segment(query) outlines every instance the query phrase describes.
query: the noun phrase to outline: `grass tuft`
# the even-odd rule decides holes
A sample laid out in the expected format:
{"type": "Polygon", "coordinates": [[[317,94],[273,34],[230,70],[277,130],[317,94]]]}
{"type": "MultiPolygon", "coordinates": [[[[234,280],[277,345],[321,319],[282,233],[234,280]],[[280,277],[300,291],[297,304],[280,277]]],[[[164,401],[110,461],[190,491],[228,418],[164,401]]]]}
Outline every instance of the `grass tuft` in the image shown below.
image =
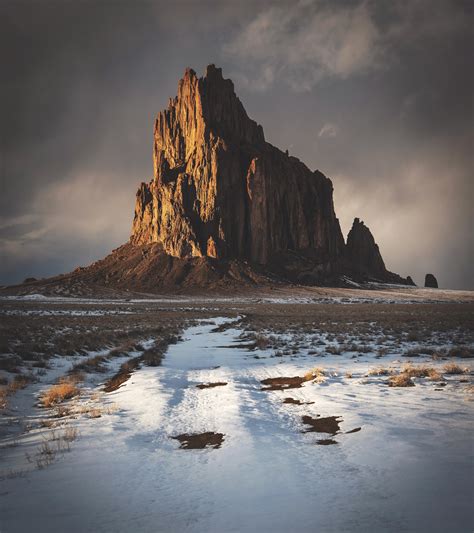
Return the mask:
{"type": "Polygon", "coordinates": [[[408,375],[409,377],[424,378],[428,378],[433,381],[437,381],[442,379],[442,375],[433,367],[429,367],[424,365],[418,366],[409,365],[405,365],[402,369],[402,373],[408,375]]]}
{"type": "Polygon", "coordinates": [[[70,379],[64,378],[61,382],[52,386],[42,394],[41,398],[41,402],[43,406],[47,408],[52,407],[76,396],[79,395],[80,390],[77,386],[77,381],[73,379],[69,378],[70,379]]]}
{"type": "Polygon", "coordinates": [[[320,382],[324,381],[325,372],[324,369],[323,369],[319,367],[315,367],[306,373],[303,377],[303,381],[310,381],[314,380],[318,382],[320,382]]]}
{"type": "Polygon", "coordinates": [[[376,367],[369,370],[367,375],[370,376],[383,376],[392,375],[394,374],[394,370],[390,368],[382,367],[376,367]]]}
{"type": "Polygon", "coordinates": [[[414,384],[411,379],[409,375],[402,373],[394,376],[391,376],[388,381],[388,385],[391,387],[410,387],[414,386],[414,384]]]}
{"type": "Polygon", "coordinates": [[[451,362],[444,365],[443,370],[445,374],[449,374],[452,375],[468,373],[470,369],[466,368],[463,368],[457,364],[451,362]]]}

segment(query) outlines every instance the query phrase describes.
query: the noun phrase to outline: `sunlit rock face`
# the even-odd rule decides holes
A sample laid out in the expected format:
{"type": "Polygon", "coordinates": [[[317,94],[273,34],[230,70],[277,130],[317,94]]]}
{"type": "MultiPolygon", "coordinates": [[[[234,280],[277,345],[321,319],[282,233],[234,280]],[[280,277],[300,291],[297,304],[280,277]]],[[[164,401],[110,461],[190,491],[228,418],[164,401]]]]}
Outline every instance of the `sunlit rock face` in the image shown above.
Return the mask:
{"type": "Polygon", "coordinates": [[[262,127],[250,118],[235,93],[232,81],[223,79],[221,69],[210,64],[203,78],[198,78],[193,70],[187,69],[179,83],[177,96],[170,100],[168,108],[157,115],[154,131],[154,178],[149,184],[143,183],[138,191],[131,240],[132,244],[160,243],[167,254],[179,258],[202,257],[242,259],[261,264],[269,264],[282,252],[293,251],[311,256],[315,262],[324,264],[326,270],[334,269],[344,254],[344,240],[333,208],[333,189],[331,181],[318,171],[311,171],[299,160],[286,154],[265,141],[262,127]]]}
{"type": "Polygon", "coordinates": [[[221,69],[209,65],[203,78],[198,78],[192,69],[187,69],[178,86],[177,96],[169,101],[168,108],[158,114],[155,122],[153,151],[154,177],[149,183],[142,183],[137,193],[133,227],[130,241],[132,245],[157,244],[166,256],[186,261],[195,258],[214,260],[236,260],[243,264],[258,265],[284,279],[302,284],[335,283],[347,275],[362,281],[370,279],[400,283],[408,282],[386,269],[377,245],[369,229],[356,218],[345,244],[334,210],[332,181],[318,171],[312,171],[296,158],[266,142],[262,127],[250,119],[235,92],[232,80],[223,79],[221,69]]]}

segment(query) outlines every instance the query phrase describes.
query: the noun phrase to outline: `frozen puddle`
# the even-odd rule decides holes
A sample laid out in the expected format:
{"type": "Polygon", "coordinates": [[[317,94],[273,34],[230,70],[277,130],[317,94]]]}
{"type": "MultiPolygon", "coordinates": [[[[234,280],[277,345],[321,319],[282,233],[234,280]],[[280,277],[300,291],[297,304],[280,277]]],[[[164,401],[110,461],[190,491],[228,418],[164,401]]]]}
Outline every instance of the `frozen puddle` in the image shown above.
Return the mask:
{"type": "MultiPolygon", "coordinates": [[[[262,390],[261,381],[276,377],[301,376],[314,364],[314,359],[302,357],[283,362],[278,358],[255,358],[255,352],[231,348],[238,341],[239,330],[212,331],[227,320],[220,319],[187,329],[183,342],[170,346],[161,367],[142,367],[118,390],[107,395],[107,401],[119,405],[116,414],[79,422],[80,437],[66,456],[45,469],[0,482],[1,532],[196,532],[467,531],[473,527],[470,506],[472,498],[472,405],[458,392],[442,393],[421,386],[399,390],[355,380],[342,380],[328,384],[305,383],[290,390],[262,390]]],[[[357,362],[347,361],[343,371],[357,369],[357,362]]],[[[325,359],[323,364],[343,366],[343,361],[325,359]]]]}

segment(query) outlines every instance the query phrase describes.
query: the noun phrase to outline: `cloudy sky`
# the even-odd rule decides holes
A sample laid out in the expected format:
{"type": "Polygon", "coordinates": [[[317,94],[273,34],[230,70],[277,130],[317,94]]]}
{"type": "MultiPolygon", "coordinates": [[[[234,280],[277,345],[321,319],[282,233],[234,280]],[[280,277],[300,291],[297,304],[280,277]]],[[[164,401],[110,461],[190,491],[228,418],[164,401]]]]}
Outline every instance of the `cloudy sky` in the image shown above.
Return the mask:
{"type": "Polygon", "coordinates": [[[176,92],[177,82],[188,65],[201,74],[210,62],[222,67],[224,76],[232,78],[249,115],[263,125],[267,140],[329,176],[334,182],[336,210],[346,235],[355,216],[362,218],[373,232],[389,269],[422,283],[425,272],[434,272],[443,288],[474,288],[471,263],[473,259],[472,214],[473,192],[473,5],[471,1],[429,0],[310,0],[277,2],[234,0],[210,2],[147,1],[0,0],[1,115],[0,124],[0,283],[15,283],[29,276],[42,277],[64,272],[98,259],[129,238],[135,193],[140,182],[150,180],[153,118],[176,92]]]}

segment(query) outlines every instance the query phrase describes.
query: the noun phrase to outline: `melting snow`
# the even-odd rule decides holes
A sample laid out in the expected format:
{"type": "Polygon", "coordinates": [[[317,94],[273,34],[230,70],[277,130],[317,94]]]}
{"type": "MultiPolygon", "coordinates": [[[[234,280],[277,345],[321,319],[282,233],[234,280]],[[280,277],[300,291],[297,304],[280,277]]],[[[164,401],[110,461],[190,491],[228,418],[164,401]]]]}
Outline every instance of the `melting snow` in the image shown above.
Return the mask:
{"type": "MultiPolygon", "coordinates": [[[[118,412],[97,419],[77,421],[80,437],[66,456],[45,469],[0,482],[1,530],[7,532],[127,532],[131,531],[184,532],[411,531],[466,531],[472,529],[472,403],[466,402],[460,387],[437,392],[430,383],[403,390],[386,387],[380,377],[367,380],[364,373],[377,362],[368,355],[354,360],[348,355],[318,360],[330,376],[324,384],[305,383],[302,388],[283,391],[262,392],[260,381],[268,377],[304,375],[316,362],[309,354],[296,358],[274,358],[271,351],[254,352],[231,347],[239,341],[239,330],[211,331],[227,319],[218,319],[214,323],[204,322],[185,331],[184,341],[169,347],[161,367],[142,367],[118,390],[108,395],[106,402],[117,404],[118,412]],[[172,436],[204,432],[224,433],[224,440],[220,449],[182,450],[172,436]],[[302,416],[341,417],[341,434],[304,433],[302,416]],[[199,390],[197,383],[226,382],[226,386],[199,390]],[[288,395],[304,405],[282,403],[288,395]],[[320,446],[330,440],[335,440],[338,445],[320,446]],[[354,379],[344,379],[345,372],[352,372],[354,379]],[[360,427],[360,432],[346,433],[360,427]]],[[[5,449],[3,465],[17,452],[5,449]]]]}

